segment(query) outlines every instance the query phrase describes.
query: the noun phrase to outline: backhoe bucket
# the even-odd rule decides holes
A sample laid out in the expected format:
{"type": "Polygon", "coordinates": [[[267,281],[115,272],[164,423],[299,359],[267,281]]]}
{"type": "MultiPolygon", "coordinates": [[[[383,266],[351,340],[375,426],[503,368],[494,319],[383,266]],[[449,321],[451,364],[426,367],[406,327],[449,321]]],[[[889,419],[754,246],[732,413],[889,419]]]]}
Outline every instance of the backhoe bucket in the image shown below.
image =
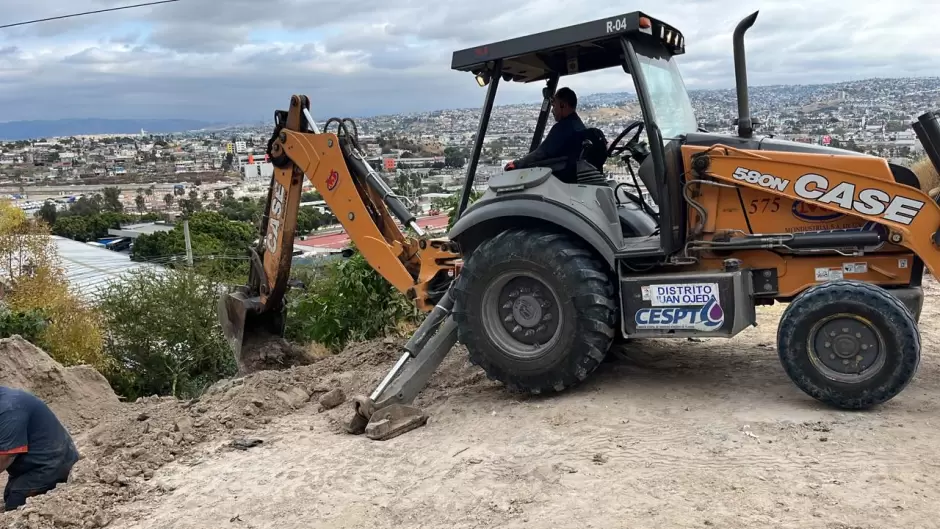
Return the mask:
{"type": "Polygon", "coordinates": [[[259,311],[262,306],[258,297],[250,297],[242,290],[221,296],[217,308],[223,334],[232,349],[240,374],[246,374],[255,371],[259,366],[253,365],[260,360],[256,353],[264,348],[269,343],[282,341],[284,326],[284,318],[283,311],[272,310],[264,312],[259,311]]]}

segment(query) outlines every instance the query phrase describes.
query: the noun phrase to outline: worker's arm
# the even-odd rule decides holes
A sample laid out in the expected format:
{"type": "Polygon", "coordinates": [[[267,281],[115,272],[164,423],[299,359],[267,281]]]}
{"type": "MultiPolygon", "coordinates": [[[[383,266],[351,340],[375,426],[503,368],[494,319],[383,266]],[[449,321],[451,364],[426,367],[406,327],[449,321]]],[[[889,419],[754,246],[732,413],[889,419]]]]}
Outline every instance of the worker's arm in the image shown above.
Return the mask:
{"type": "Polygon", "coordinates": [[[547,135],[537,148],[518,160],[513,160],[512,165],[516,168],[524,168],[545,159],[554,158],[563,155],[565,146],[567,141],[573,141],[569,130],[570,128],[566,122],[559,122],[552,127],[547,135]]]}

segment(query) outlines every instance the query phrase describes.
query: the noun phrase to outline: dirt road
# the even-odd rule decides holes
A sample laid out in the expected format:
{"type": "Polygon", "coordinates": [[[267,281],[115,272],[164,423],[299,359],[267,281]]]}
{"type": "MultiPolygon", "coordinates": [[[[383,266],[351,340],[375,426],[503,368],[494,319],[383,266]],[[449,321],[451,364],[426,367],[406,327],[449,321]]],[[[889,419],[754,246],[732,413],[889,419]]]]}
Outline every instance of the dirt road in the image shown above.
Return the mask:
{"type": "MultiPolygon", "coordinates": [[[[339,433],[335,421],[349,411],[348,405],[318,414],[316,398],[300,410],[246,433],[265,442],[244,452],[220,448],[231,437],[220,437],[196,446],[192,455],[162,467],[147,484],[150,492],[116,508],[110,527],[123,529],[270,528],[429,528],[514,527],[591,528],[777,527],[839,529],[901,527],[936,527],[940,496],[940,331],[937,284],[930,280],[927,308],[922,319],[923,361],[915,381],[901,396],[873,411],[854,413],[829,410],[803,394],[784,376],[774,349],[776,324],[783,307],[760,308],[760,326],[730,341],[647,341],[633,345],[626,358],[605,364],[583,387],[551,398],[517,398],[509,395],[454,355],[419,403],[427,406],[432,417],[426,427],[383,443],[339,433]]],[[[395,359],[391,351],[378,363],[326,378],[356,392],[369,387],[395,359]]]]}

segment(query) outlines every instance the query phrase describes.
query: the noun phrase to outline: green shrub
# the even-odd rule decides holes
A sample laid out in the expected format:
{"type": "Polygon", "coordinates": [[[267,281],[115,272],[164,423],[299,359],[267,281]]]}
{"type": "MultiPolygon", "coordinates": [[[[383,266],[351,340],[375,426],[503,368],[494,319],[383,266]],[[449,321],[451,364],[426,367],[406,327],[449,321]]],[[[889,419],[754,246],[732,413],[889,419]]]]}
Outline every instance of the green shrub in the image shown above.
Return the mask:
{"type": "Polygon", "coordinates": [[[403,322],[417,322],[422,315],[411,302],[371,267],[362,255],[357,252],[352,257],[329,262],[317,271],[304,271],[303,276],[307,290],[293,292],[289,298],[287,320],[287,338],[294,341],[307,342],[317,342],[335,351],[341,349],[350,341],[369,339],[384,335],[400,327],[403,322]]]}
{"type": "Polygon", "coordinates": [[[5,307],[0,307],[0,338],[7,338],[13,335],[19,335],[31,343],[36,343],[47,327],[49,322],[47,318],[42,311],[37,309],[25,311],[15,311],[5,307]]]}
{"type": "Polygon", "coordinates": [[[216,309],[221,290],[219,283],[187,269],[150,270],[144,269],[127,275],[125,281],[113,283],[102,296],[99,307],[106,329],[105,352],[114,361],[115,370],[108,378],[117,392],[129,399],[152,394],[192,397],[201,393],[207,386],[220,379],[234,375],[236,368],[232,353],[221,332],[216,309]]]}

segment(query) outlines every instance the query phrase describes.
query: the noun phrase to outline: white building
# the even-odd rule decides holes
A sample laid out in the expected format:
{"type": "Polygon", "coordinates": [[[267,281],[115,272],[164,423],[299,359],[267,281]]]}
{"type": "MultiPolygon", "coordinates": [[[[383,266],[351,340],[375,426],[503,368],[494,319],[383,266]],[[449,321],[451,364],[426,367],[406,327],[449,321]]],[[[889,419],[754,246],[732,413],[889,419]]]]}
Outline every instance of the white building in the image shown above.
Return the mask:
{"type": "Polygon", "coordinates": [[[274,167],[272,163],[258,160],[251,163],[244,163],[240,167],[246,182],[258,182],[270,179],[273,175],[274,167]]]}

